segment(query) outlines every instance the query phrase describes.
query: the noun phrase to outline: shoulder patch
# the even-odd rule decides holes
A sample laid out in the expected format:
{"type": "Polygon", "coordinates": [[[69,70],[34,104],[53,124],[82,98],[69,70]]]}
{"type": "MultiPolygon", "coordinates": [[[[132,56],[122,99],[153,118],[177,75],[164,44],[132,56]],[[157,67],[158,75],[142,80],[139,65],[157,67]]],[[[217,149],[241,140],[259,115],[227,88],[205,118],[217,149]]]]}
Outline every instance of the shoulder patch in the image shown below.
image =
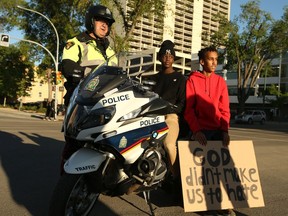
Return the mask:
{"type": "Polygon", "coordinates": [[[67,42],[65,46],[65,50],[66,48],[67,50],[71,48],[71,47],[75,45],[75,43],[73,42],[67,42]]]}

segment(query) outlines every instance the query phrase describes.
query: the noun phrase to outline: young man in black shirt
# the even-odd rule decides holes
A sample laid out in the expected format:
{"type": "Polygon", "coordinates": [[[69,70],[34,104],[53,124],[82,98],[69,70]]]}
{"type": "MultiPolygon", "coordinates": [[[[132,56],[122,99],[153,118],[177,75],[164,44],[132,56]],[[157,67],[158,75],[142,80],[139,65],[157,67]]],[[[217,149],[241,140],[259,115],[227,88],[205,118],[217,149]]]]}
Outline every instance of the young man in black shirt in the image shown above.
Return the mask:
{"type": "Polygon", "coordinates": [[[162,65],[161,71],[155,75],[150,78],[156,82],[153,88],[153,91],[159,94],[160,97],[167,101],[171,103],[170,113],[166,115],[166,122],[168,126],[169,130],[168,134],[164,141],[164,146],[167,153],[168,153],[170,165],[170,170],[174,180],[180,180],[180,173],[179,162],[177,158],[177,140],[179,133],[179,115],[182,115],[183,110],[185,106],[185,92],[186,80],[184,76],[180,72],[176,72],[173,67],[174,60],[176,56],[174,48],[174,43],[169,40],[165,40],[161,45],[158,55],[158,59],[162,65]]]}

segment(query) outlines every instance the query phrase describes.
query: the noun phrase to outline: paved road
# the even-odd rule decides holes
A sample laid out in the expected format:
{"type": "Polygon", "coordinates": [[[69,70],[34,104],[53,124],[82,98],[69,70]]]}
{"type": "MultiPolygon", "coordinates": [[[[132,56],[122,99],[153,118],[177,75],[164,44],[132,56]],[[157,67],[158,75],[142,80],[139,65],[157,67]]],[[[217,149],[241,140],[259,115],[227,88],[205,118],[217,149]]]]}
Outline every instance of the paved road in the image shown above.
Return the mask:
{"type": "MultiPolygon", "coordinates": [[[[63,135],[60,131],[61,125],[61,121],[54,122],[43,121],[40,114],[26,113],[15,110],[0,108],[0,203],[0,215],[11,216],[43,216],[47,215],[48,203],[53,189],[59,176],[59,170],[60,154],[64,144],[63,139],[63,135]]],[[[243,216],[247,215],[264,216],[279,215],[288,216],[288,211],[287,207],[288,193],[288,124],[268,123],[265,125],[233,125],[230,132],[233,140],[242,140],[253,139],[264,198],[266,207],[256,208],[237,209],[237,215],[243,216]]],[[[101,196],[100,201],[93,210],[91,215],[122,216],[149,215],[149,209],[141,195],[130,195],[132,196],[114,197],[115,198],[101,196]]],[[[183,208],[174,204],[171,196],[163,191],[159,190],[152,193],[152,201],[156,216],[172,216],[187,215],[196,216],[196,213],[184,213],[183,208]]]]}

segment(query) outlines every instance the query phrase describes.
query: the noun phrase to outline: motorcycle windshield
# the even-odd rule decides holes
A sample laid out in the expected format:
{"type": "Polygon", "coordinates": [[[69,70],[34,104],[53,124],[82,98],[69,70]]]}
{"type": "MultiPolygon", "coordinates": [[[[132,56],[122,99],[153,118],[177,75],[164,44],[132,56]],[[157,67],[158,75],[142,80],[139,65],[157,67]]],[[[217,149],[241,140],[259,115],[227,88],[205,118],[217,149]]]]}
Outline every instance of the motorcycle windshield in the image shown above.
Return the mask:
{"type": "Polygon", "coordinates": [[[103,65],[105,66],[100,66],[87,76],[80,84],[77,96],[76,101],[77,104],[86,105],[93,105],[97,102],[102,98],[104,97],[104,94],[116,88],[124,83],[127,77],[127,74],[119,67],[111,66],[103,65]]]}

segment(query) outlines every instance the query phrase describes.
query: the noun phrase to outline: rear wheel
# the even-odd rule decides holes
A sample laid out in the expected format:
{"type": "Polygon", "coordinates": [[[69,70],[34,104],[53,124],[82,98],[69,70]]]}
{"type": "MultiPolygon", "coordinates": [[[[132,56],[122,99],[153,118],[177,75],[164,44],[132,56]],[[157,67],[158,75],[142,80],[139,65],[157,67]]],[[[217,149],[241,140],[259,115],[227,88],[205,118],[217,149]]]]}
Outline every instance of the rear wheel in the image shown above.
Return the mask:
{"type": "Polygon", "coordinates": [[[248,124],[253,124],[253,121],[250,117],[248,120],[248,124]]]}
{"type": "Polygon", "coordinates": [[[265,119],[261,119],[260,124],[264,125],[263,124],[265,123],[265,119]]]}
{"type": "Polygon", "coordinates": [[[84,175],[76,175],[64,174],[60,179],[53,193],[50,204],[49,211],[49,216],[84,216],[88,215],[98,198],[100,194],[91,192],[88,190],[88,186],[85,180],[84,175]]]}

